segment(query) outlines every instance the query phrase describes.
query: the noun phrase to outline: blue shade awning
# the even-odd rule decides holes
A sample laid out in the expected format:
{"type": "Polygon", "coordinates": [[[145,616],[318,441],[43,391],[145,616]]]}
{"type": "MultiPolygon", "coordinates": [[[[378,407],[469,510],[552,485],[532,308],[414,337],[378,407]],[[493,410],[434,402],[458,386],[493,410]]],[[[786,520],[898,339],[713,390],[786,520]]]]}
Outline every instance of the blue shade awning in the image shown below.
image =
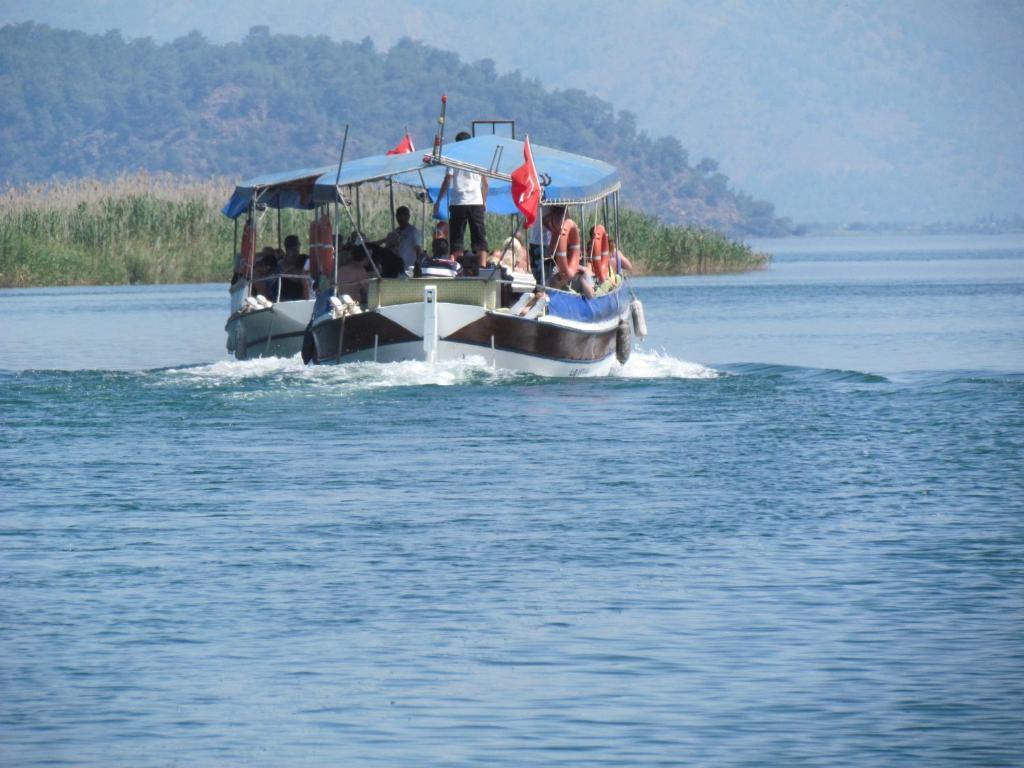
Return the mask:
{"type": "MultiPolygon", "coordinates": [[[[619,174],[615,167],[602,161],[530,143],[537,172],[543,182],[551,180],[544,190],[543,204],[559,203],[568,204],[590,202],[615,191],[619,186],[619,174]]],[[[507,176],[524,163],[524,143],[511,138],[493,135],[484,135],[444,145],[440,163],[461,166],[472,166],[485,172],[492,169],[498,174],[507,176]],[[497,164],[492,165],[497,156],[497,164]]]]}
{"type": "Polygon", "coordinates": [[[262,175],[239,183],[222,210],[223,214],[234,219],[246,213],[255,196],[257,203],[273,208],[286,208],[309,209],[313,208],[313,185],[317,178],[328,172],[332,166],[324,166],[262,175]]]}
{"type": "MultiPolygon", "coordinates": [[[[343,166],[339,178],[336,166],[316,180],[312,198],[320,204],[335,200],[336,183],[343,187],[389,179],[414,187],[426,187],[432,200],[436,200],[448,168],[469,166],[486,174],[493,170],[498,176],[506,176],[523,164],[523,142],[506,137],[486,135],[459,142],[446,143],[439,164],[431,164],[429,156],[422,153],[370,156],[347,162],[343,166]],[[497,155],[498,161],[492,170],[492,163],[497,155]]],[[[531,143],[535,165],[543,181],[551,180],[544,192],[544,203],[582,203],[598,199],[619,188],[619,172],[609,163],[531,143]]],[[[510,183],[505,179],[491,177],[486,208],[492,213],[511,214],[518,212],[512,200],[510,183]]],[[[446,201],[442,201],[439,214],[442,219],[446,218],[446,201]]]]}
{"type": "MultiPolygon", "coordinates": [[[[318,203],[333,202],[335,198],[336,184],[343,187],[353,186],[368,182],[392,179],[400,183],[416,186],[421,186],[418,170],[426,172],[430,169],[424,164],[423,153],[412,152],[395,155],[382,155],[370,156],[344,162],[339,177],[337,166],[326,170],[315,182],[313,197],[318,203]]],[[[434,172],[438,179],[437,186],[443,178],[443,171],[439,169],[434,172]]]]}

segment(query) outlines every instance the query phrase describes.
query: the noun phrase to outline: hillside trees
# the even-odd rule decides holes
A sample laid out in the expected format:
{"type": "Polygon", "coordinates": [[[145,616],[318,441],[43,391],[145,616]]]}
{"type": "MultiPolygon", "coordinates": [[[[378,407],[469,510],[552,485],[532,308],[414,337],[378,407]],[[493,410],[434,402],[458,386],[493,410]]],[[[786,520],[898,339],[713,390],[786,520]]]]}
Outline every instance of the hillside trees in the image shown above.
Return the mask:
{"type": "Polygon", "coordinates": [[[409,128],[417,147],[430,147],[441,93],[449,94],[448,136],[475,118],[516,118],[518,136],[528,132],[535,142],[608,160],[621,169],[626,202],[669,222],[705,226],[736,233],[769,234],[785,230],[770,204],[733,191],[713,160],[690,168],[686,151],[674,137],[653,138],[638,130],[636,116],[578,89],[550,90],[520,72],[498,73],[493,61],[464,62],[455,54],[404,38],[387,51],[378,51],[368,38],[359,43],[272,33],[266,28],[255,28],[240,42],[214,46],[196,31],[162,46],[148,39],[126,40],[116,31],[95,36],[28,23],[0,27],[0,179],[7,184],[91,176],[106,178],[141,169],[206,176],[248,177],[265,171],[325,164],[335,160],[344,124],[350,124],[349,157],[385,151],[409,128]]]}

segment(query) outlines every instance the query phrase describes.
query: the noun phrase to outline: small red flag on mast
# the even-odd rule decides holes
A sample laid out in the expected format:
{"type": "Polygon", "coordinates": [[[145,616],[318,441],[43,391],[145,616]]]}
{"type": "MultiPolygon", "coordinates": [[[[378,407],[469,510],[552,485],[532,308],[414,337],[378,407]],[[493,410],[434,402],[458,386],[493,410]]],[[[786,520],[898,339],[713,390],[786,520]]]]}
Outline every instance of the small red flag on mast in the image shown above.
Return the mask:
{"type": "Polygon", "coordinates": [[[388,155],[394,155],[407,153],[415,151],[412,140],[408,133],[405,133],[404,137],[395,148],[385,153],[388,155]]]}
{"type": "Polygon", "coordinates": [[[517,208],[523,213],[527,229],[533,225],[537,217],[541,193],[541,188],[536,169],[534,163],[528,135],[524,139],[524,164],[511,173],[511,191],[513,200],[517,208]]]}

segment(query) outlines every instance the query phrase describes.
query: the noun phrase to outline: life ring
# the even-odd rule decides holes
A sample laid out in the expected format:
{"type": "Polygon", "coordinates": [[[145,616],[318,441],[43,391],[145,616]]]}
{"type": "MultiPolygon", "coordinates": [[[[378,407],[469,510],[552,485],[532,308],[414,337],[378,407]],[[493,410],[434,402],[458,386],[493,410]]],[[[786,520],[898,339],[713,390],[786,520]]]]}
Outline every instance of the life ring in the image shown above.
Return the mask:
{"type": "Polygon", "coordinates": [[[253,266],[255,254],[255,226],[251,219],[248,219],[244,227],[241,241],[240,258],[240,272],[245,279],[251,280],[253,271],[253,266]]]}
{"type": "Polygon", "coordinates": [[[579,268],[581,257],[580,237],[578,227],[572,219],[564,218],[562,223],[558,238],[555,245],[555,263],[560,274],[565,281],[571,280],[576,274],[579,268]]]}
{"type": "Polygon", "coordinates": [[[315,267],[317,281],[321,275],[333,281],[334,271],[334,259],[333,230],[329,214],[325,212],[310,223],[310,238],[311,262],[311,276],[315,267]]]}
{"type": "Polygon", "coordinates": [[[590,244],[589,255],[594,276],[598,282],[604,282],[609,276],[610,249],[608,235],[603,225],[599,224],[594,229],[594,233],[590,244]]]}

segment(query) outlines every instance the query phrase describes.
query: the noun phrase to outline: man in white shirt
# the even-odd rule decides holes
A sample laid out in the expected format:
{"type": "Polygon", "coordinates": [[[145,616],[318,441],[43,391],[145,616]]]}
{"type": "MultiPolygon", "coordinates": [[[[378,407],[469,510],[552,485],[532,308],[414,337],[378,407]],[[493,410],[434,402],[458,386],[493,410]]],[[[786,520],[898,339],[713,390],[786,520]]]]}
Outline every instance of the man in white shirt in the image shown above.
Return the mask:
{"type": "MultiPolygon", "coordinates": [[[[436,217],[440,201],[450,192],[449,207],[449,217],[450,247],[452,257],[464,264],[467,274],[476,274],[479,267],[486,265],[489,251],[486,236],[485,221],[486,201],[488,189],[488,179],[480,174],[460,169],[449,168],[434,205],[434,213],[436,217]],[[467,222],[470,230],[471,246],[477,257],[476,262],[471,263],[463,258],[463,238],[467,222]]],[[[469,132],[461,131],[456,136],[456,141],[461,141],[471,138],[469,132]]]]}
{"type": "Polygon", "coordinates": [[[402,205],[394,212],[398,226],[390,234],[388,238],[388,244],[401,258],[406,268],[414,266],[424,254],[422,246],[422,236],[419,230],[410,223],[411,214],[409,207],[402,205]]]}

